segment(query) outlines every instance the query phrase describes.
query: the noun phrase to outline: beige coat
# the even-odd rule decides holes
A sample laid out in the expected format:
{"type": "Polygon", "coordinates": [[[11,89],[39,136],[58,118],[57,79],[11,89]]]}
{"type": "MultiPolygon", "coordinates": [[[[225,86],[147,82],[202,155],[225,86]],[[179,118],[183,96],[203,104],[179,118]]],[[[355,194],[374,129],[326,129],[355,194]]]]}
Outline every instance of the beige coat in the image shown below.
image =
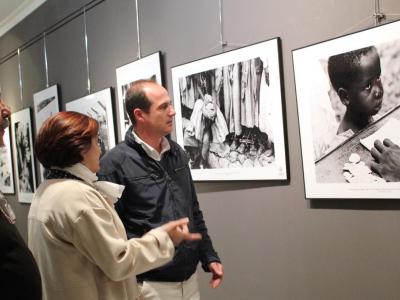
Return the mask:
{"type": "Polygon", "coordinates": [[[52,179],[42,183],[35,194],[29,213],[28,222],[29,247],[37,261],[41,273],[43,284],[44,300],[131,300],[140,298],[135,275],[163,265],[172,259],[174,252],[174,246],[167,233],[161,229],[150,230],[143,238],[127,240],[125,229],[114,209],[104,197],[89,184],[81,181],[68,179],[52,179]]]}

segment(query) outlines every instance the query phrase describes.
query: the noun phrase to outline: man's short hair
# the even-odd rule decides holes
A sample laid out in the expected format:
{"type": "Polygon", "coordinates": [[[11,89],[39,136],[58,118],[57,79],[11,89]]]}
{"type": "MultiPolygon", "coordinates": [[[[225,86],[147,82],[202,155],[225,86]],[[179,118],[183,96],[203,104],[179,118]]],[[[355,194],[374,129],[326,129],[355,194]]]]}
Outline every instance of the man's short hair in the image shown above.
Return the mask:
{"type": "Polygon", "coordinates": [[[343,88],[348,89],[351,85],[357,75],[358,69],[360,63],[361,57],[372,51],[377,51],[374,46],[367,47],[343,53],[329,57],[328,62],[328,73],[332,86],[337,92],[339,88],[343,88]]]}
{"type": "Polygon", "coordinates": [[[35,155],[43,166],[48,169],[52,167],[56,167],[63,168],[71,166],[82,161],[83,157],[82,155],[90,149],[93,137],[98,134],[99,126],[97,120],[77,112],[69,111],[67,112],[60,112],[52,116],[46,120],[40,129],[35,142],[35,155]]]}
{"type": "Polygon", "coordinates": [[[158,84],[154,80],[148,79],[142,79],[133,82],[128,89],[125,96],[125,105],[126,111],[134,127],[136,125],[136,121],[133,112],[137,107],[145,112],[148,112],[152,103],[150,101],[143,90],[146,85],[151,84],[158,84]]]}

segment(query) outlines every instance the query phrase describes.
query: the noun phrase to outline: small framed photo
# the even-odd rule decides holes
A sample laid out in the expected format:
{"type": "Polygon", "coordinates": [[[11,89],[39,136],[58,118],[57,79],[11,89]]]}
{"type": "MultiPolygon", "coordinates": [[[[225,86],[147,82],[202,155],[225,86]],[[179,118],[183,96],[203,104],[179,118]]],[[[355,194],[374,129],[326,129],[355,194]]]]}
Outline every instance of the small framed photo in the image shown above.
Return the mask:
{"type": "Polygon", "coordinates": [[[157,52],[127,64],[116,69],[118,104],[118,115],[119,123],[120,141],[124,140],[126,131],[127,131],[131,124],[125,108],[125,95],[131,84],[135,81],[141,79],[152,79],[161,85],[163,84],[161,62],[161,52],[157,52]]]}
{"type": "Polygon", "coordinates": [[[16,179],[16,183],[18,194],[18,202],[31,203],[33,195],[36,189],[36,180],[33,150],[31,114],[30,108],[24,109],[11,115],[11,126],[13,138],[13,148],[15,160],[16,179]]]}
{"type": "MultiPolygon", "coordinates": [[[[34,94],[33,97],[34,113],[35,129],[36,135],[37,135],[43,123],[51,116],[59,112],[60,107],[59,102],[58,92],[58,88],[57,84],[47,88],[34,94]]],[[[44,168],[39,162],[39,167],[40,179],[42,183],[44,179],[44,168]]]]}
{"type": "Polygon", "coordinates": [[[111,88],[108,88],[75,100],[68,102],[65,106],[67,111],[74,111],[82,113],[87,115],[97,120],[99,124],[99,137],[100,141],[101,155],[115,146],[115,135],[113,115],[112,99],[111,92],[111,88]]]}
{"type": "Polygon", "coordinates": [[[10,129],[9,127],[5,129],[4,135],[4,139],[5,147],[0,147],[0,191],[6,194],[15,194],[14,181],[14,177],[12,157],[11,138],[10,133],[10,129]]]}
{"type": "Polygon", "coordinates": [[[374,198],[400,198],[400,182],[375,172],[371,164],[375,161],[370,152],[376,140],[383,141],[386,137],[400,145],[399,127],[400,123],[400,22],[397,21],[305,47],[293,51],[293,59],[304,173],[306,197],[323,199],[374,198]]]}
{"type": "Polygon", "coordinates": [[[227,52],[181,65],[172,68],[172,74],[174,98],[174,107],[176,111],[176,134],[178,143],[184,148],[190,159],[190,167],[194,180],[202,181],[243,180],[287,180],[287,175],[283,112],[283,103],[280,52],[280,40],[276,38],[227,52]]]}

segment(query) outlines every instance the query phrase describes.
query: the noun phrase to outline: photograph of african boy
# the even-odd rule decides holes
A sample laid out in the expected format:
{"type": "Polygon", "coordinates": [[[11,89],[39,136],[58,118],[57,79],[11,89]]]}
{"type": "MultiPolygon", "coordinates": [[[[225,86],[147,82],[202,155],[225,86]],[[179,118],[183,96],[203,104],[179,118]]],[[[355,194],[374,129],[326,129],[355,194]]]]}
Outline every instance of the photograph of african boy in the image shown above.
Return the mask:
{"type": "Polygon", "coordinates": [[[105,152],[109,150],[115,146],[115,134],[113,116],[113,111],[111,94],[111,90],[112,89],[108,88],[95,93],[94,93],[73,101],[66,103],[66,111],[75,111],[89,116],[93,118],[98,121],[99,125],[99,144],[101,151],[101,156],[105,154],[105,152]]]}
{"type": "Polygon", "coordinates": [[[127,64],[116,69],[117,84],[118,104],[119,133],[120,141],[125,140],[125,134],[131,124],[125,108],[125,95],[131,84],[135,81],[141,79],[151,79],[162,85],[161,56],[161,52],[157,52],[127,64]]]}
{"type": "Polygon", "coordinates": [[[174,106],[176,113],[177,140],[186,151],[190,159],[189,163],[194,180],[278,180],[287,179],[282,113],[282,98],[279,55],[279,39],[274,39],[263,42],[172,68],[172,73],[174,93],[174,106]]]}
{"type": "Polygon", "coordinates": [[[395,124],[400,123],[400,59],[400,22],[395,22],[292,51],[293,56],[300,127],[304,172],[307,198],[396,198],[400,195],[395,186],[397,182],[389,182],[384,176],[374,171],[372,165],[375,161],[370,152],[376,139],[382,142],[386,138],[400,142],[400,135],[395,124]]]}
{"type": "MultiPolygon", "coordinates": [[[[59,106],[58,89],[57,85],[52,86],[38,92],[33,95],[34,116],[35,126],[35,131],[37,135],[42,125],[46,119],[60,111],[59,110],[59,106]]],[[[43,182],[44,178],[44,170],[43,166],[39,163],[38,165],[39,167],[40,181],[43,182]]]]}
{"type": "Polygon", "coordinates": [[[32,131],[30,109],[27,108],[11,115],[11,126],[13,134],[13,145],[15,161],[16,179],[16,184],[18,192],[18,201],[21,202],[30,203],[32,199],[33,194],[36,189],[36,182],[34,161],[33,152],[32,131]]]}
{"type": "Polygon", "coordinates": [[[5,194],[15,194],[14,185],[13,168],[12,164],[11,143],[10,129],[8,126],[4,131],[4,139],[5,147],[0,147],[0,190],[5,194]]]}

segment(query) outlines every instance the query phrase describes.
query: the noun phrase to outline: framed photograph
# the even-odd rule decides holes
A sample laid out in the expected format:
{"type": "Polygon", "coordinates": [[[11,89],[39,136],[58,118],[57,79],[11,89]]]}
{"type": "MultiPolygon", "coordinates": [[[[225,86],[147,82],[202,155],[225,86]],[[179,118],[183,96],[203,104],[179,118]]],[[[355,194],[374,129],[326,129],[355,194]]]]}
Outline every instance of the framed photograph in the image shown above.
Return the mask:
{"type": "Polygon", "coordinates": [[[32,200],[33,194],[36,189],[36,181],[33,151],[31,116],[30,108],[24,109],[11,115],[11,126],[13,138],[13,148],[15,160],[16,179],[16,183],[18,194],[18,202],[30,203],[32,200]]]}
{"type": "Polygon", "coordinates": [[[14,178],[13,171],[11,143],[10,129],[9,127],[5,129],[4,135],[4,139],[5,147],[0,147],[0,191],[6,194],[15,194],[14,182],[14,178]]]}
{"type": "Polygon", "coordinates": [[[101,155],[115,146],[115,134],[113,117],[113,113],[111,92],[111,88],[108,88],[95,93],[94,93],[73,101],[66,103],[66,110],[79,112],[87,115],[97,120],[100,126],[99,131],[100,146],[101,150],[101,155]]]}
{"type": "Polygon", "coordinates": [[[194,180],[202,181],[219,180],[287,180],[285,141],[282,104],[283,104],[280,55],[280,40],[276,38],[171,68],[172,74],[174,98],[174,107],[176,111],[176,135],[178,143],[184,148],[190,158],[190,167],[194,180]]]}
{"type": "Polygon", "coordinates": [[[386,138],[400,142],[398,127],[400,116],[400,21],[387,24],[344,36],[299,49],[293,50],[293,59],[301,139],[306,197],[311,198],[400,198],[400,183],[381,176],[370,168],[374,160],[370,152],[375,140],[382,140],[386,138]]]}
{"type": "MultiPolygon", "coordinates": [[[[46,119],[55,114],[59,112],[59,105],[58,88],[56,84],[52,86],[47,88],[34,94],[33,97],[34,113],[35,129],[35,133],[38,134],[39,130],[46,119]]],[[[44,168],[39,162],[39,167],[40,179],[42,183],[44,179],[44,168]]]]}
{"type": "Polygon", "coordinates": [[[124,140],[126,131],[130,127],[131,123],[125,109],[125,95],[131,84],[135,81],[141,79],[151,79],[162,85],[163,81],[162,79],[161,58],[161,52],[157,52],[150,55],[117,68],[116,71],[118,100],[118,112],[120,141],[124,140]]]}

